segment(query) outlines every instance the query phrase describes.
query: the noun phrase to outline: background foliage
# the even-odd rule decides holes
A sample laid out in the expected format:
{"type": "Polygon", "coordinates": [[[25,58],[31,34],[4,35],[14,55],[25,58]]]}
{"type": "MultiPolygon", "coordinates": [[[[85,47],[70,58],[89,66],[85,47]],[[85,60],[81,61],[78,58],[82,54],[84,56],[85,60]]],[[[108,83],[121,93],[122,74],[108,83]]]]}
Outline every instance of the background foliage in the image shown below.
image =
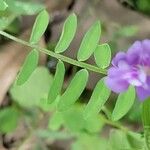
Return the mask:
{"type": "MultiPolygon", "coordinates": [[[[123,26],[118,23],[116,31],[114,30],[107,40],[103,40],[103,35],[107,37],[107,24],[100,18],[94,20],[89,26],[82,36],[78,46],[76,45],[75,57],[67,56],[66,53],[71,51],[71,44],[74,43],[82,24],[79,13],[70,12],[66,16],[63,25],[61,25],[61,31],[54,42],[46,42],[45,47],[40,45],[40,41],[43,37],[47,38],[51,33],[49,28],[54,20],[53,14],[49,15],[47,5],[33,1],[5,0],[0,0],[0,23],[1,45],[8,43],[8,39],[16,42],[22,45],[27,46],[30,51],[26,57],[24,62],[15,80],[8,89],[9,103],[0,107],[0,132],[2,140],[2,147],[9,148],[9,147],[22,150],[27,149],[26,146],[29,145],[29,149],[40,149],[44,150],[51,149],[62,149],[60,148],[75,150],[96,150],[119,150],[123,149],[136,150],[149,150],[149,137],[149,112],[141,112],[141,104],[136,100],[135,90],[132,86],[124,93],[116,95],[107,88],[104,82],[108,67],[110,66],[111,58],[114,54],[115,50],[119,48],[118,41],[122,38],[133,38],[137,33],[139,29],[136,25],[131,25],[123,26]],[[16,36],[23,32],[21,25],[21,20],[26,15],[37,15],[33,24],[32,31],[29,31],[29,36],[28,40],[16,36]],[[87,85],[92,71],[101,76],[94,87],[89,90],[87,85]],[[47,65],[39,65],[43,53],[48,59],[47,65]],[[148,117],[142,119],[145,120],[144,125],[146,127],[145,138],[142,128],[141,114],[148,117]],[[19,131],[12,144],[5,140],[9,137],[19,131]],[[67,77],[69,71],[68,64],[72,67],[72,71],[71,76],[67,77]],[[87,61],[92,58],[93,60],[92,64],[87,61]],[[54,64],[54,68],[47,66],[54,64]],[[17,139],[18,133],[20,137],[17,139]],[[60,140],[63,144],[59,144],[60,140]]],[[[134,1],[128,0],[127,4],[136,10],[149,16],[149,8],[150,4],[147,0],[141,1],[134,1]]],[[[143,107],[149,106],[148,101],[143,107]]],[[[73,0],[68,9],[74,4],[73,0]]],[[[129,46],[127,43],[125,47],[129,46]]],[[[21,49],[21,52],[25,50],[21,49]]]]}

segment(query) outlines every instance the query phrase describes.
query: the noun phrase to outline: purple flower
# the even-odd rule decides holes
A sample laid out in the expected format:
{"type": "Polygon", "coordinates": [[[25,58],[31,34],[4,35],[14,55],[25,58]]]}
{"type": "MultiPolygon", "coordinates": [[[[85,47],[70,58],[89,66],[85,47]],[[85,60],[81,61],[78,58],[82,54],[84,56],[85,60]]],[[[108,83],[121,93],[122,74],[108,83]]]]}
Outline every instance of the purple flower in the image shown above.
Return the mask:
{"type": "Polygon", "coordinates": [[[137,41],[128,49],[127,53],[121,52],[117,53],[115,57],[112,61],[112,66],[108,71],[108,76],[107,76],[105,81],[107,86],[113,91],[117,93],[120,93],[125,91],[128,89],[129,85],[133,85],[136,89],[137,95],[138,96],[140,100],[144,100],[148,97],[150,96],[150,40],[147,39],[142,41],[137,41]]]}

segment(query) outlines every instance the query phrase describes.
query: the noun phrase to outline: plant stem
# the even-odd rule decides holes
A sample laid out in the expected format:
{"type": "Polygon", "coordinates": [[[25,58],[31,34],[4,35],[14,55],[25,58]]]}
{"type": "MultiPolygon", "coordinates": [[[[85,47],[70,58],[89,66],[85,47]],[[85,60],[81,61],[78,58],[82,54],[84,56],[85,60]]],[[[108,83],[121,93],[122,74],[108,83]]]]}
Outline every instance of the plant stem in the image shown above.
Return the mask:
{"type": "Polygon", "coordinates": [[[145,100],[142,105],[142,119],[144,130],[144,134],[146,143],[148,150],[150,150],[150,98],[149,98],[145,100]]]}
{"type": "Polygon", "coordinates": [[[108,119],[111,119],[111,113],[109,109],[105,106],[103,106],[102,109],[103,113],[104,112],[108,119]]]}
{"type": "Polygon", "coordinates": [[[76,60],[70,58],[62,55],[60,54],[54,53],[54,52],[44,48],[42,48],[37,45],[30,44],[30,43],[23,40],[17,38],[3,31],[0,31],[0,34],[14,41],[16,41],[16,42],[29,47],[33,49],[35,49],[39,50],[39,51],[44,53],[50,56],[61,60],[65,62],[73,65],[76,66],[87,69],[88,70],[99,73],[106,75],[107,73],[107,71],[105,69],[99,68],[90,64],[84,63],[85,62],[80,62],[76,60]]]}
{"type": "Polygon", "coordinates": [[[105,123],[108,125],[109,125],[116,128],[120,129],[125,132],[128,132],[129,130],[129,129],[121,125],[120,123],[111,121],[112,120],[109,120],[102,115],[101,114],[101,118],[104,122],[105,123]]]}

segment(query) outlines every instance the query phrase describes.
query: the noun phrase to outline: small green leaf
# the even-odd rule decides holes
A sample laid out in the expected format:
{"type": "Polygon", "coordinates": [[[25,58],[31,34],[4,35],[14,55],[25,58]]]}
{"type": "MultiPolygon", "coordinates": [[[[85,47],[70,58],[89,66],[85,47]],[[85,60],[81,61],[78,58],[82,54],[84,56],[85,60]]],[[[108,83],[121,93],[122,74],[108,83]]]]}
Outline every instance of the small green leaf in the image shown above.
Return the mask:
{"type": "MultiPolygon", "coordinates": [[[[12,99],[21,105],[21,106],[29,108],[34,108],[32,107],[38,106],[43,109],[43,104],[41,104],[43,100],[43,98],[47,98],[48,97],[49,87],[51,86],[53,79],[51,75],[49,73],[48,69],[47,69],[44,67],[37,67],[26,82],[24,84],[19,86],[15,84],[11,87],[10,92],[12,99]]],[[[45,101],[46,105],[47,103],[46,99],[45,101]]]]}
{"type": "Polygon", "coordinates": [[[38,43],[38,42],[44,33],[48,25],[49,21],[49,15],[47,11],[45,10],[44,10],[41,12],[40,13],[37,17],[34,24],[31,35],[30,39],[30,43],[34,44],[38,43]]]}
{"type": "MultiPolygon", "coordinates": [[[[73,142],[71,146],[71,150],[109,150],[107,149],[108,143],[109,142],[105,139],[101,137],[97,134],[87,134],[83,132],[79,132],[81,133],[79,134],[77,139],[73,142]]],[[[112,149],[115,150],[117,149],[112,149]]]]}
{"type": "Polygon", "coordinates": [[[5,29],[13,22],[16,17],[14,14],[11,14],[11,15],[0,17],[0,30],[4,30],[5,29]]]}
{"type": "Polygon", "coordinates": [[[143,135],[139,134],[140,133],[128,132],[127,134],[127,138],[131,147],[138,150],[142,150],[144,147],[144,140],[143,135]]]}
{"type": "Polygon", "coordinates": [[[73,132],[80,132],[84,129],[85,125],[85,124],[82,114],[82,107],[79,106],[81,105],[73,105],[71,108],[63,112],[61,112],[64,122],[64,124],[67,128],[73,132]],[[77,123],[78,121],[78,125],[77,123]]]}
{"type": "Polygon", "coordinates": [[[57,65],[55,76],[52,84],[50,88],[49,94],[48,97],[48,103],[52,103],[56,98],[58,94],[59,95],[61,91],[64,79],[65,71],[65,67],[62,61],[59,61],[57,65]]]}
{"type": "Polygon", "coordinates": [[[132,149],[131,148],[127,138],[126,133],[120,130],[112,130],[110,133],[109,140],[108,144],[109,146],[108,150],[134,150],[132,149]]]}
{"type": "Polygon", "coordinates": [[[130,109],[134,103],[135,97],[135,91],[134,87],[130,86],[126,92],[122,93],[119,95],[114,109],[112,115],[112,120],[116,121],[122,118],[130,109]]]}
{"type": "Polygon", "coordinates": [[[84,122],[85,121],[84,127],[88,132],[93,133],[99,133],[102,129],[104,127],[105,123],[103,120],[102,122],[101,115],[98,114],[94,116],[85,120],[84,118],[84,122]]]}
{"type": "Polygon", "coordinates": [[[86,85],[88,78],[88,71],[85,69],[81,69],[83,70],[78,71],[72,80],[70,84],[64,93],[60,98],[60,100],[58,104],[58,110],[60,111],[64,111],[68,109],[69,107],[70,109],[70,106],[74,104],[76,100],[78,100],[79,97],[83,91],[86,85]]]}
{"type": "Polygon", "coordinates": [[[84,107],[78,104],[74,104],[76,105],[71,106],[71,108],[66,111],[62,112],[59,113],[62,115],[64,122],[63,122],[64,124],[63,125],[69,129],[74,132],[80,132],[81,134],[81,131],[87,131],[85,132],[95,133],[99,132],[102,128],[104,124],[104,122],[102,121],[100,116],[98,115],[96,115],[91,118],[90,118],[87,120],[84,119],[83,116],[84,107]],[[78,125],[77,123],[78,121],[78,125]]]}
{"type": "Polygon", "coordinates": [[[51,130],[55,131],[59,130],[62,125],[64,121],[62,115],[63,114],[59,112],[55,112],[50,118],[48,125],[48,128],[51,130]]]}
{"type": "Polygon", "coordinates": [[[99,45],[97,47],[95,51],[94,52],[95,61],[96,63],[99,67],[104,69],[105,68],[109,66],[111,59],[111,50],[108,44],[106,42],[105,44],[99,45]]]}
{"type": "Polygon", "coordinates": [[[95,50],[99,41],[101,32],[101,28],[100,23],[98,20],[96,23],[92,25],[85,35],[82,41],[77,55],[77,59],[80,61],[84,61],[88,59],[92,54],[95,50]]]}
{"type": "Polygon", "coordinates": [[[24,63],[18,75],[17,80],[17,85],[21,85],[25,83],[28,79],[32,73],[36,68],[38,64],[39,54],[40,53],[36,50],[32,50],[28,55],[26,58],[24,63]]]}
{"type": "Polygon", "coordinates": [[[4,0],[0,0],[0,11],[4,11],[8,6],[6,2],[4,0]]]}
{"type": "Polygon", "coordinates": [[[19,113],[18,112],[15,108],[11,107],[10,107],[0,110],[0,132],[5,133],[7,133],[13,131],[17,126],[18,121],[19,117],[19,113]]]}
{"type": "Polygon", "coordinates": [[[17,15],[34,15],[40,11],[44,9],[44,5],[40,4],[37,2],[19,1],[21,0],[5,0],[8,5],[8,9],[11,13],[12,12],[17,15]]]}
{"type": "Polygon", "coordinates": [[[88,103],[85,109],[84,113],[84,117],[85,119],[92,118],[92,117],[97,115],[102,108],[105,103],[109,97],[111,92],[106,86],[104,83],[104,79],[101,79],[97,84],[88,103]]]}
{"type": "Polygon", "coordinates": [[[75,14],[71,14],[66,20],[63,27],[62,33],[58,42],[55,49],[55,52],[58,53],[64,52],[69,46],[75,35],[77,27],[77,18],[75,14]]]}
{"type": "Polygon", "coordinates": [[[20,33],[21,29],[21,26],[20,19],[16,17],[16,19],[11,22],[12,23],[8,25],[6,29],[7,32],[12,34],[16,34],[20,33]]]}

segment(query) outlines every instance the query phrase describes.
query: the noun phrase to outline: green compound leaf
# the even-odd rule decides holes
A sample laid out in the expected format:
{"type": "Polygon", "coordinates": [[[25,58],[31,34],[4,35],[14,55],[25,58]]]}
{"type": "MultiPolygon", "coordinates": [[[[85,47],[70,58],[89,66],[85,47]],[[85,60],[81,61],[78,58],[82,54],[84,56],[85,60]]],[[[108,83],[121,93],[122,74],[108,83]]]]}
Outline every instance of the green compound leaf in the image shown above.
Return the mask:
{"type": "Polygon", "coordinates": [[[58,53],[64,52],[69,46],[75,35],[77,27],[77,18],[75,14],[71,14],[66,20],[63,27],[62,33],[58,42],[55,49],[55,52],[58,53]]]}
{"type": "Polygon", "coordinates": [[[10,107],[0,110],[0,132],[3,133],[7,133],[13,131],[17,126],[18,121],[19,117],[19,113],[16,109],[12,107],[10,107]]]}
{"type": "Polygon", "coordinates": [[[99,45],[97,47],[95,51],[94,52],[95,61],[96,63],[99,67],[104,69],[105,68],[109,66],[111,59],[111,50],[108,44],[106,42],[105,44],[99,45]]]}
{"type": "Polygon", "coordinates": [[[64,93],[60,98],[60,100],[58,104],[58,110],[60,111],[64,111],[70,108],[70,106],[74,104],[76,100],[78,100],[79,97],[83,91],[85,87],[88,80],[88,71],[85,69],[81,69],[83,70],[78,71],[72,80],[70,84],[64,93]]]}
{"type": "Polygon", "coordinates": [[[95,50],[99,41],[101,33],[101,28],[100,23],[98,20],[96,23],[92,25],[85,35],[82,41],[77,55],[77,59],[80,61],[84,61],[88,59],[92,54],[95,50]]]}
{"type": "Polygon", "coordinates": [[[32,73],[36,68],[38,64],[39,56],[39,52],[36,50],[32,50],[28,55],[26,58],[24,63],[18,75],[16,83],[18,84],[16,85],[21,85],[25,83],[28,79],[32,73]]]}
{"type": "Polygon", "coordinates": [[[26,0],[26,2],[18,0],[5,0],[8,5],[8,9],[11,13],[12,12],[17,15],[34,15],[38,13],[40,11],[44,9],[44,5],[40,4],[36,2],[37,3],[33,2],[27,2],[26,0]]]}
{"type": "Polygon", "coordinates": [[[112,120],[116,121],[122,118],[130,109],[134,103],[135,97],[136,93],[135,95],[135,91],[134,87],[130,86],[126,92],[122,93],[119,95],[114,109],[112,115],[112,120]]]}
{"type": "Polygon", "coordinates": [[[101,79],[97,84],[88,103],[85,109],[84,113],[84,117],[85,119],[92,118],[92,117],[97,115],[102,108],[105,103],[108,99],[110,95],[111,91],[108,89],[104,83],[104,79],[101,79]]]}
{"type": "Polygon", "coordinates": [[[52,84],[50,88],[50,90],[48,96],[48,103],[52,103],[60,93],[61,91],[64,79],[65,71],[65,67],[62,61],[59,61],[57,65],[55,76],[52,84]]]}
{"type": "Polygon", "coordinates": [[[37,17],[34,24],[31,35],[30,39],[30,43],[34,44],[38,43],[40,39],[44,33],[48,25],[49,21],[49,15],[47,11],[45,10],[44,10],[41,12],[40,13],[37,17]]]}
{"type": "Polygon", "coordinates": [[[0,11],[4,11],[8,6],[6,2],[4,0],[0,0],[0,11]]]}

